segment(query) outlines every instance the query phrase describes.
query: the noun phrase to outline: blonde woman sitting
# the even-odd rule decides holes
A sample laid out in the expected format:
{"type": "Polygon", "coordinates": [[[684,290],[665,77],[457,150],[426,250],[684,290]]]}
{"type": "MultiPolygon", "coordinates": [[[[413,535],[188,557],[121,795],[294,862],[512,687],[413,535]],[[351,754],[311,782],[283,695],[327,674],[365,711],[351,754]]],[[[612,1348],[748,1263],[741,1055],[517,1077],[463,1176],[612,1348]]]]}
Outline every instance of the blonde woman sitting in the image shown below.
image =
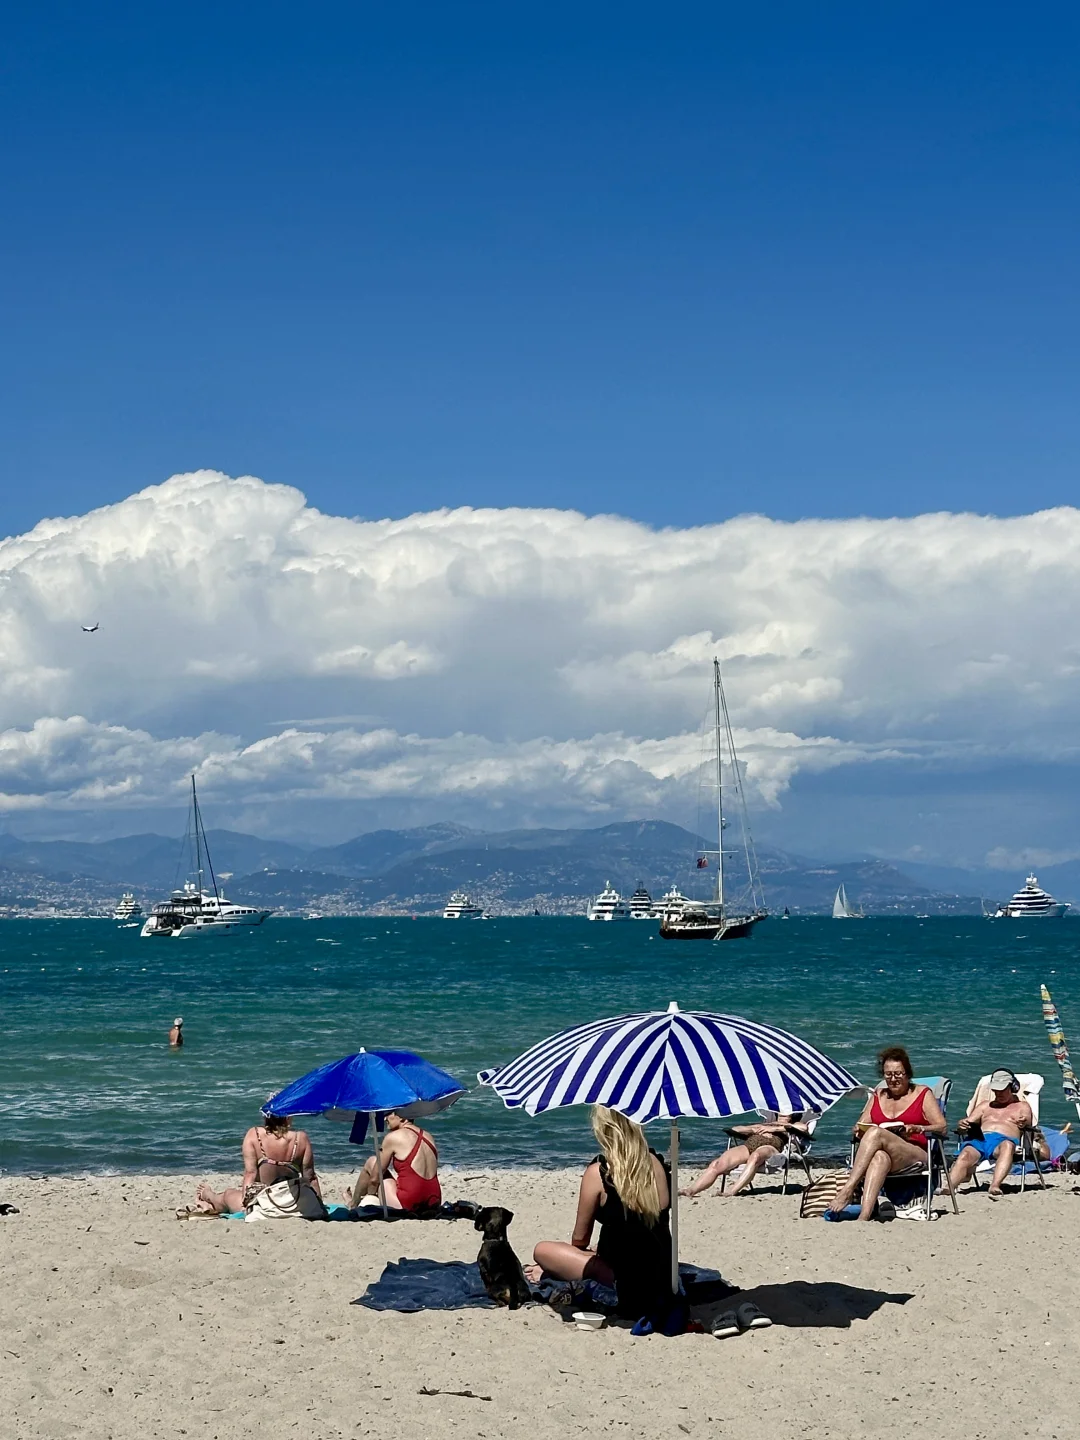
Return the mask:
{"type": "Polygon", "coordinates": [[[732,1136],[741,1138],[741,1143],[733,1145],[723,1154],[712,1161],[693,1183],[678,1192],[685,1197],[693,1197],[710,1188],[716,1181],[741,1166],[745,1167],[744,1172],[726,1194],[734,1197],[748,1188],[754,1178],[772,1158],[781,1155],[791,1135],[808,1138],[810,1133],[808,1125],[794,1115],[779,1115],[776,1120],[753,1125],[732,1127],[729,1132],[732,1136]]]}
{"type": "Polygon", "coordinates": [[[632,1319],[666,1312],[672,1305],[669,1171],[661,1157],[649,1149],[643,1129],[613,1109],[599,1105],[592,1108],[592,1129],[602,1152],[585,1168],[580,1187],[576,1218],[571,1241],[542,1241],[534,1247],[534,1264],[525,1271],[532,1284],[545,1276],[565,1280],[589,1279],[616,1288],[619,1313],[632,1319]],[[591,1248],[593,1229],[599,1223],[600,1233],[595,1248],[591,1248]]]}

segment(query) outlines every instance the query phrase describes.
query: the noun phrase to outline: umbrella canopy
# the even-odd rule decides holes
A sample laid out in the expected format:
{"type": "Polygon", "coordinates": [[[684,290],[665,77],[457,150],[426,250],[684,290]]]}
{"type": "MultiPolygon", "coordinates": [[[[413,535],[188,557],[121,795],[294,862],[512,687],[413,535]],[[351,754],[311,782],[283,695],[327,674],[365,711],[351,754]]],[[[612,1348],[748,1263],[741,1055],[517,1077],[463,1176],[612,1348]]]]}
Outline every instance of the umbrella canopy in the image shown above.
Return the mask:
{"type": "Polygon", "coordinates": [[[363,1050],[313,1070],[282,1089],[263,1105],[264,1113],[284,1115],[324,1114],[331,1118],[354,1120],[356,1116],[394,1111],[409,1118],[428,1116],[447,1108],[466,1091],[455,1078],[414,1053],[402,1050],[363,1050]]]}
{"type": "Polygon", "coordinates": [[[786,1114],[810,1110],[822,1113],[846,1094],[864,1089],[853,1075],[805,1042],[782,1030],[739,1017],[709,1012],[680,1011],[674,1001],[666,1010],[600,1020],[552,1035],[504,1066],[478,1073],[479,1082],[491,1086],[509,1108],[521,1107],[533,1115],[566,1105],[603,1104],[642,1124],[665,1118],[671,1121],[672,1290],[678,1291],[678,1117],[690,1116],[724,1118],[763,1108],[786,1114]]]}
{"type": "Polygon", "coordinates": [[[1042,1009],[1051,1047],[1061,1069],[1063,1089],[1067,1102],[1075,1104],[1080,1114],[1080,1086],[1075,1075],[1058,1013],[1048,989],[1042,984],[1041,989],[1042,1009]]]}
{"type": "Polygon", "coordinates": [[[509,1108],[523,1107],[533,1115],[561,1106],[598,1103],[612,1107],[638,1123],[689,1116],[724,1118],[766,1108],[787,1114],[809,1110],[823,1112],[846,1094],[862,1089],[855,1077],[807,1043],[782,1030],[739,1017],[708,1012],[680,1011],[674,1001],[668,1010],[600,1020],[566,1030],[544,1040],[504,1066],[478,1073],[480,1082],[491,1086],[509,1108]]]}

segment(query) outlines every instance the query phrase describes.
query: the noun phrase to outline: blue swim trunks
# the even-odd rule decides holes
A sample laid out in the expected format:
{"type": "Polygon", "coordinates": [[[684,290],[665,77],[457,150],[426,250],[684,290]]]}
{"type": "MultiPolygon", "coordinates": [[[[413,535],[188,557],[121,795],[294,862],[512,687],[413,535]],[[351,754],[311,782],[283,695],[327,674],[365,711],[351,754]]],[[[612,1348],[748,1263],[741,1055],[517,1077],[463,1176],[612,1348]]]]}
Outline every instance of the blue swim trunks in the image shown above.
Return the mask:
{"type": "Polygon", "coordinates": [[[971,1138],[964,1141],[964,1146],[976,1149],[981,1156],[987,1160],[993,1159],[996,1150],[1003,1141],[1007,1141],[1016,1147],[1019,1143],[1012,1138],[998,1133],[990,1132],[984,1134],[982,1139],[971,1138]]]}

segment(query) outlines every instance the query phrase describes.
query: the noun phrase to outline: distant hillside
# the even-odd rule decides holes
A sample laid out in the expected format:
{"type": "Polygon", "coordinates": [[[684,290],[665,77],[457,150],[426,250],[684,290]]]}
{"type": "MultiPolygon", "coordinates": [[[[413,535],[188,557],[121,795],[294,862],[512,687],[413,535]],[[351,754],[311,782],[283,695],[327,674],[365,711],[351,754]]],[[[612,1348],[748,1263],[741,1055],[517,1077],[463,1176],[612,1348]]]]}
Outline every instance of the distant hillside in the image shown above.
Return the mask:
{"type": "MultiPolygon", "coordinates": [[[[712,894],[716,872],[694,865],[706,842],[676,824],[651,820],[615,823],[592,829],[523,829],[483,833],[452,824],[371,832],[334,847],[309,848],[229,831],[210,831],[209,842],[218,874],[231,874],[226,892],[287,912],[313,909],[341,913],[427,913],[440,911],[451,891],[464,888],[494,913],[581,913],[588,898],[610,881],[626,895],[643,883],[656,898],[674,883],[687,895],[705,897],[712,894]]],[[[99,843],[25,842],[9,835],[0,838],[0,905],[31,910],[36,903],[85,911],[102,908],[130,888],[145,905],[165,896],[179,877],[180,841],[147,833],[99,843]]],[[[821,862],[771,849],[758,852],[769,909],[826,914],[839,884],[844,883],[850,900],[869,913],[978,913],[979,900],[934,889],[882,860],[821,862]]],[[[738,867],[734,864],[730,896],[740,900],[738,867]]]]}

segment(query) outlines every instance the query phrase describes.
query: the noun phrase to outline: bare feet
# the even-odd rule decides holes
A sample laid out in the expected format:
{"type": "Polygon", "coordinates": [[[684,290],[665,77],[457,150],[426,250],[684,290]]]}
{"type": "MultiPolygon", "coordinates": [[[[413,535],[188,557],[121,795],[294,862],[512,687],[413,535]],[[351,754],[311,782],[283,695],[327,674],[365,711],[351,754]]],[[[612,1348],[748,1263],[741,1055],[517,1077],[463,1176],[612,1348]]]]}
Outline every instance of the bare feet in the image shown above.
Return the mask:
{"type": "Polygon", "coordinates": [[[533,1285],[539,1284],[543,1277],[544,1273],[542,1266],[535,1264],[523,1265],[523,1272],[527,1281],[533,1285]]]}
{"type": "Polygon", "coordinates": [[[1003,1197],[1003,1192],[1001,1188],[991,1186],[988,1190],[988,1198],[992,1201],[996,1201],[1003,1197]]]}

